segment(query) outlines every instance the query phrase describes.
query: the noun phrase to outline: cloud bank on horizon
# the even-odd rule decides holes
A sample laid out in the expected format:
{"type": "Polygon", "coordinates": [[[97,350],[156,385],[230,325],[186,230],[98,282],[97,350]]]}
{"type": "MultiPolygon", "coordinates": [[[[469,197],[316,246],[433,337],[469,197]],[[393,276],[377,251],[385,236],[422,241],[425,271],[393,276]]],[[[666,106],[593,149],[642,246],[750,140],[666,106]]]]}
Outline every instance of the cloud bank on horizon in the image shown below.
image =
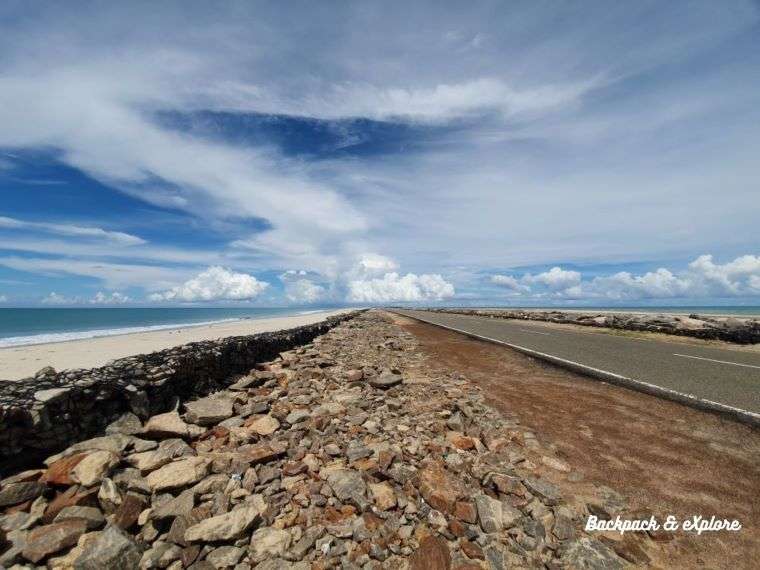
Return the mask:
{"type": "Polygon", "coordinates": [[[133,3],[92,8],[82,2],[39,6],[7,1],[0,14],[0,304],[252,303],[256,304],[397,303],[632,303],[644,302],[757,303],[760,298],[758,167],[760,148],[760,10],[754,1],[723,2],[610,4],[606,2],[560,5],[537,2],[417,3],[398,10],[372,3],[274,5],[265,3],[133,3]]]}

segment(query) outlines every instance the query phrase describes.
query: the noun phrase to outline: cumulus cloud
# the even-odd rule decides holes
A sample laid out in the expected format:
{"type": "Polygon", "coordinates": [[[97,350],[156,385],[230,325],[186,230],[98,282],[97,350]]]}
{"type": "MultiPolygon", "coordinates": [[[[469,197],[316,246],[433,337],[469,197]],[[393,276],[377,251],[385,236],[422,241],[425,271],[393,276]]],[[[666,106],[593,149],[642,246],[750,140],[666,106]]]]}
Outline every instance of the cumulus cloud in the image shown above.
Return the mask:
{"type": "Polygon", "coordinates": [[[314,303],[324,298],[327,290],[322,286],[315,283],[307,279],[299,279],[285,284],[285,292],[287,299],[295,303],[306,303],[304,304],[314,303]]]}
{"type": "Polygon", "coordinates": [[[102,292],[97,292],[93,298],[89,300],[89,304],[123,304],[129,302],[131,298],[119,292],[112,292],[110,295],[102,292]]]}
{"type": "Polygon", "coordinates": [[[538,275],[527,274],[519,279],[511,276],[495,275],[491,277],[491,282],[527,298],[592,299],[615,301],[632,301],[648,299],[753,297],[760,294],[760,256],[744,255],[722,264],[715,262],[712,255],[701,255],[691,262],[684,271],[676,272],[663,267],[638,275],[623,271],[608,275],[597,276],[589,280],[583,280],[580,272],[563,270],[559,266],[538,275]],[[532,289],[524,283],[533,283],[532,289]]]}
{"type": "Polygon", "coordinates": [[[535,275],[528,274],[522,278],[527,283],[538,283],[547,286],[550,290],[557,291],[566,289],[578,285],[581,280],[581,274],[576,271],[564,270],[560,267],[555,266],[548,271],[535,275]]]}
{"type": "Polygon", "coordinates": [[[399,269],[397,262],[390,258],[379,254],[371,253],[365,253],[360,256],[355,266],[355,271],[365,274],[381,274],[399,269]]]}
{"type": "Polygon", "coordinates": [[[382,278],[378,278],[350,281],[348,285],[348,300],[353,302],[378,303],[384,303],[398,301],[408,302],[442,300],[454,296],[455,292],[453,285],[443,279],[442,275],[434,274],[426,274],[418,275],[411,273],[402,276],[395,272],[385,274],[382,278]]]}
{"type": "Polygon", "coordinates": [[[181,301],[186,302],[232,300],[250,300],[255,298],[268,287],[268,283],[260,281],[248,274],[242,273],[235,273],[228,269],[217,266],[212,266],[186,282],[167,291],[150,295],[149,299],[153,301],[181,301]]]}
{"type": "Polygon", "coordinates": [[[293,303],[304,304],[314,303],[325,298],[327,291],[325,287],[315,282],[309,272],[302,270],[288,270],[279,276],[284,286],[284,290],[286,298],[293,303]]]}
{"type": "Polygon", "coordinates": [[[14,218],[0,216],[0,229],[29,230],[34,230],[64,236],[84,238],[96,238],[109,241],[121,245],[131,246],[147,243],[143,239],[127,233],[115,231],[110,231],[97,227],[89,227],[73,225],[42,222],[33,222],[21,220],[14,218]]]}
{"type": "Polygon", "coordinates": [[[8,301],[8,300],[7,296],[3,295],[0,295],[0,303],[4,303],[8,301]]]}
{"type": "Polygon", "coordinates": [[[59,294],[55,292],[51,292],[41,300],[41,304],[52,305],[59,305],[74,304],[78,302],[78,299],[73,297],[68,297],[59,294]]]}

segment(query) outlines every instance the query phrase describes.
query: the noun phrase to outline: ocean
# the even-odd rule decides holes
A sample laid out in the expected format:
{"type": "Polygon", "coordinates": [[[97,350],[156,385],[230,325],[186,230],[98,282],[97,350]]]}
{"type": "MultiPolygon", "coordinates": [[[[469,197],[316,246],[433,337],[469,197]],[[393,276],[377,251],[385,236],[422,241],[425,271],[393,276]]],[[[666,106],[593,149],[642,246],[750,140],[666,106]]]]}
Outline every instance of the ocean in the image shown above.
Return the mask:
{"type": "Polygon", "coordinates": [[[287,308],[0,308],[0,348],[5,347],[28,345],[72,340],[202,325],[245,319],[253,319],[304,314],[327,309],[310,310],[287,308]]]}

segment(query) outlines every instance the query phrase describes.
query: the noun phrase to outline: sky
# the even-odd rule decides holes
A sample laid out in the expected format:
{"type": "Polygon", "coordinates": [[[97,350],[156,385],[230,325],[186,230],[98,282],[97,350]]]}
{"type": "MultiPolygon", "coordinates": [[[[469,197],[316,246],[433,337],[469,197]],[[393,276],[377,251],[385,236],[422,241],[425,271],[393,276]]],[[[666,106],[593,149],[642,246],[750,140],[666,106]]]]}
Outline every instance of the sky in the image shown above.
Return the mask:
{"type": "Polygon", "coordinates": [[[0,306],[160,306],[191,305],[272,306],[413,304],[432,305],[760,305],[760,3],[755,1],[653,2],[196,2],[62,3],[7,0],[0,5],[0,306]]]}

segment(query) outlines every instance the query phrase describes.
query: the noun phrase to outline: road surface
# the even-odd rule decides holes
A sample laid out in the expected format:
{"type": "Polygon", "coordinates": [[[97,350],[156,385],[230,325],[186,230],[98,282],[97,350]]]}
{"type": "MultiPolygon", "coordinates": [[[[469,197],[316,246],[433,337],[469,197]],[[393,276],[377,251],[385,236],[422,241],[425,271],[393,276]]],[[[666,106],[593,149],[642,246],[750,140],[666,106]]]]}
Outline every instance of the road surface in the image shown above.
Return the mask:
{"type": "Polygon", "coordinates": [[[554,326],[546,323],[527,321],[492,319],[486,317],[407,310],[394,310],[394,312],[475,335],[503,342],[599,370],[711,402],[760,415],[760,353],[662,340],[612,335],[554,326]]]}

